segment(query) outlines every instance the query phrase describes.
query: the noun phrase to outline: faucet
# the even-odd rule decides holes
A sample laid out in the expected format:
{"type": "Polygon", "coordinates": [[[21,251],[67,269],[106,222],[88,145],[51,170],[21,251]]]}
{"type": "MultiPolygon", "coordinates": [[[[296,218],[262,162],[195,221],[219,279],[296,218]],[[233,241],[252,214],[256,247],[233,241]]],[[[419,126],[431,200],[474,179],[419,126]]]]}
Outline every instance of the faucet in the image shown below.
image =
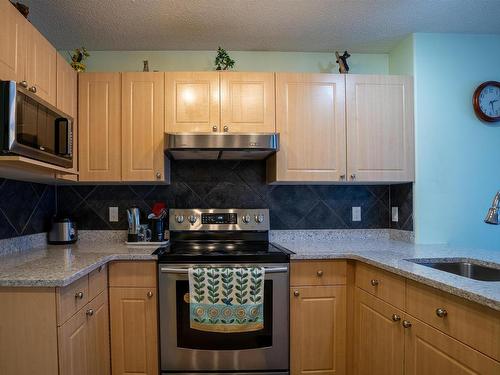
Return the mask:
{"type": "Polygon", "coordinates": [[[487,223],[489,224],[500,225],[499,220],[500,198],[500,191],[498,191],[494,197],[493,202],[492,200],[492,205],[488,210],[488,212],[484,220],[486,224],[487,223]]]}

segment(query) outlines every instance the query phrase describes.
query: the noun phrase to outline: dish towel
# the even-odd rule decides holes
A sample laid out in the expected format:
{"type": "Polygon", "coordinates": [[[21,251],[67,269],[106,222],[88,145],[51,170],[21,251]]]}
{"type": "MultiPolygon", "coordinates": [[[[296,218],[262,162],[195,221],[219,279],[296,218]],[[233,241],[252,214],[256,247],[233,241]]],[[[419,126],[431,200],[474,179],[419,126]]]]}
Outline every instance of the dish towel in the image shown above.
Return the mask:
{"type": "Polygon", "coordinates": [[[263,267],[239,267],[235,268],[227,267],[214,268],[210,267],[189,268],[189,292],[190,314],[190,327],[197,330],[210,332],[235,333],[255,331],[263,329],[264,323],[263,318],[264,284],[265,271],[263,267]]]}

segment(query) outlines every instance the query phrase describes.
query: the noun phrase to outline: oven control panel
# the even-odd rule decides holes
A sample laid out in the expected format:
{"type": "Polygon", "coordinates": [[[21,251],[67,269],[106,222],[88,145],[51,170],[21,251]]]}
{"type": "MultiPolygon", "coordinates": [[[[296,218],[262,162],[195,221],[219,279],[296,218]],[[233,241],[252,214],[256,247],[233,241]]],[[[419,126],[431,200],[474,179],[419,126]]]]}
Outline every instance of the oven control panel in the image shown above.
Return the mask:
{"type": "Polygon", "coordinates": [[[169,230],[174,231],[215,231],[219,230],[223,231],[236,231],[240,230],[253,231],[268,231],[270,226],[269,223],[269,209],[171,209],[169,212],[169,230]]]}

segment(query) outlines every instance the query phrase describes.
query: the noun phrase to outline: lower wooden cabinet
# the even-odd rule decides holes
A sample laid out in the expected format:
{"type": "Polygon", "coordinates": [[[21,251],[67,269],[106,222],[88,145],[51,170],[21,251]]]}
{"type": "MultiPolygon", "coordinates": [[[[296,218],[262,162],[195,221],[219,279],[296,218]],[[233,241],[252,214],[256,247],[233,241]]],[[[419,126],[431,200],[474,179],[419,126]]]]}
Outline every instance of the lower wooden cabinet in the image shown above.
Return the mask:
{"type": "Polygon", "coordinates": [[[318,374],[345,374],[346,342],[346,288],[344,284],[335,286],[317,286],[295,287],[291,288],[290,299],[290,311],[291,333],[290,337],[291,347],[291,374],[295,375],[311,373],[318,374]]]}
{"type": "Polygon", "coordinates": [[[496,375],[500,374],[500,363],[488,357],[468,346],[430,326],[415,319],[407,318],[412,326],[405,329],[405,375],[441,375],[445,374],[462,375],[496,375]]]}
{"type": "Polygon", "coordinates": [[[156,288],[118,288],[110,288],[111,332],[112,369],[114,375],[123,374],[158,374],[158,350],[157,337],[158,333],[157,318],[156,288]]]}
{"type": "Polygon", "coordinates": [[[104,291],[92,301],[74,315],[58,329],[59,359],[60,375],[110,375],[109,326],[108,299],[107,291],[104,291]]]}
{"type": "Polygon", "coordinates": [[[405,313],[356,287],[354,300],[355,305],[354,310],[354,346],[353,350],[354,364],[354,375],[402,375],[404,371],[404,329],[401,323],[405,313]]]}

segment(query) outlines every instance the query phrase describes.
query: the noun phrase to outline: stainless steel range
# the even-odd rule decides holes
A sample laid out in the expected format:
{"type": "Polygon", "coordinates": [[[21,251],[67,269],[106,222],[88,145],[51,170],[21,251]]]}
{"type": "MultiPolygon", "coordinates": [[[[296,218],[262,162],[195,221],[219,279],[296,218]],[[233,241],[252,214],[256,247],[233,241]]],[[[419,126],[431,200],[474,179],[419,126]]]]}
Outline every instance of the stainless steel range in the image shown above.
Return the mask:
{"type": "Polygon", "coordinates": [[[267,209],[195,209],[183,210],[175,209],[170,211],[169,223],[171,238],[170,245],[158,251],[159,263],[159,292],[161,359],[161,373],[191,373],[284,374],[289,374],[289,265],[290,251],[268,242],[269,220],[269,213],[267,209]],[[264,324],[262,330],[239,333],[221,333],[200,331],[190,328],[190,308],[185,296],[189,291],[188,274],[189,267],[207,266],[265,266],[264,294],[264,324]]]}

